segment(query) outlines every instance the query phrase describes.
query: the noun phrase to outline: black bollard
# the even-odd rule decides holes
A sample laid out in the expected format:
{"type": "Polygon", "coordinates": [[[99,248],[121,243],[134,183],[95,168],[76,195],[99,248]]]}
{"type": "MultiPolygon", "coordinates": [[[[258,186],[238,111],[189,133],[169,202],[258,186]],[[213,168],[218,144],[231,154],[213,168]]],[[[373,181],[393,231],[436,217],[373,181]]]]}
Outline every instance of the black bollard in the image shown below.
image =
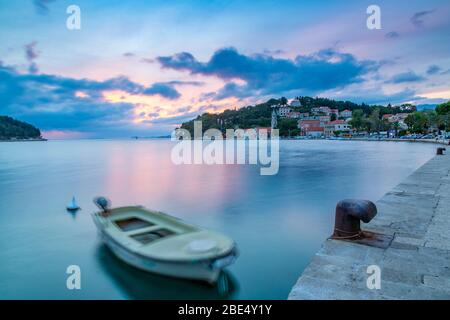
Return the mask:
{"type": "Polygon", "coordinates": [[[360,239],[363,235],[360,226],[360,221],[367,223],[371,221],[377,214],[377,209],[374,203],[368,200],[361,200],[347,199],[339,202],[336,207],[335,220],[335,227],[332,239],[360,239]]]}
{"type": "Polygon", "coordinates": [[[446,148],[440,147],[438,147],[436,153],[438,155],[444,155],[446,150],[446,148]]]}

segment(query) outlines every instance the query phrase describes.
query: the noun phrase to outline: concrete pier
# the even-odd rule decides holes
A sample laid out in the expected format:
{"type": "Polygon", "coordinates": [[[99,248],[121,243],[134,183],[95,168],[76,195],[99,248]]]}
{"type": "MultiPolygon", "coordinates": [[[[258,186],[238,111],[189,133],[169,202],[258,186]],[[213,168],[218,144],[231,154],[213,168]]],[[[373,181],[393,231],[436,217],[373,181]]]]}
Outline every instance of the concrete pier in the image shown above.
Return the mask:
{"type": "Polygon", "coordinates": [[[369,224],[362,224],[362,229],[392,236],[393,238],[386,249],[337,240],[326,240],[319,252],[315,255],[290,292],[288,299],[450,299],[450,155],[448,150],[446,155],[437,155],[376,202],[378,214],[369,224]],[[381,289],[368,289],[367,280],[371,275],[367,268],[372,265],[380,266],[381,289]]]}

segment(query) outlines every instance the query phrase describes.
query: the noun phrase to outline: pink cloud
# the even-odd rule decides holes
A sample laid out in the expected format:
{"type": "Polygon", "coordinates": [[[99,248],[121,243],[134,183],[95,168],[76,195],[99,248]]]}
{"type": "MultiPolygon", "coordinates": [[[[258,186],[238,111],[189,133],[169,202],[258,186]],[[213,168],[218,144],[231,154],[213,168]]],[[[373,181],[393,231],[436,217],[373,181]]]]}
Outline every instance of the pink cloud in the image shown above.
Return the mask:
{"type": "Polygon", "coordinates": [[[62,139],[75,139],[84,138],[86,137],[86,133],[81,132],[77,131],[63,130],[47,130],[49,131],[44,131],[42,132],[42,136],[47,139],[57,139],[55,140],[62,139]]]}

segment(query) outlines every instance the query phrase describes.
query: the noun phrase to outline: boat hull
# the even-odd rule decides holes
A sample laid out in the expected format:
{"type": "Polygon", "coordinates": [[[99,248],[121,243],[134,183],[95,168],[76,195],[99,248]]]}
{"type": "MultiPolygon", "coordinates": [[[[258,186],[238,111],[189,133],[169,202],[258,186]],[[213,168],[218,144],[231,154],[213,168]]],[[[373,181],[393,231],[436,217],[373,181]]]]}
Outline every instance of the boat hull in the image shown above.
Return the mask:
{"type": "Polygon", "coordinates": [[[100,233],[103,241],[106,245],[114,254],[118,258],[128,264],[145,271],[172,277],[188,279],[192,280],[205,281],[211,284],[215,283],[219,277],[221,271],[225,265],[216,268],[217,262],[224,261],[229,261],[226,265],[231,264],[235,257],[235,251],[231,252],[227,255],[219,259],[199,261],[194,263],[192,262],[181,262],[163,261],[157,260],[137,254],[128,250],[118,243],[100,228],[100,233]]]}

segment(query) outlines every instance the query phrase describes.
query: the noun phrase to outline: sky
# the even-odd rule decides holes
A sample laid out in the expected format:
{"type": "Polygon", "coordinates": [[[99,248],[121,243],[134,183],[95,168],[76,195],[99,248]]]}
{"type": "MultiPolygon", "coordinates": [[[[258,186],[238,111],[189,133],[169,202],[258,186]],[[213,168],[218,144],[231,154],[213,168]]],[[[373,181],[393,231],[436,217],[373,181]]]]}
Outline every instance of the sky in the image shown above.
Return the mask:
{"type": "Polygon", "coordinates": [[[220,112],[284,96],[290,99],[300,95],[318,96],[369,104],[435,104],[450,100],[450,2],[446,0],[408,0],[388,1],[342,0],[306,1],[260,0],[256,1],[218,0],[199,1],[105,0],[24,0],[16,1],[0,0],[0,113],[34,124],[50,139],[105,138],[166,135],[182,123],[204,112],[220,112]],[[367,24],[367,7],[378,4],[381,14],[381,29],[368,29],[367,24]],[[80,7],[81,30],[69,30],[65,21],[72,15],[66,11],[71,4],[80,7]]]}

